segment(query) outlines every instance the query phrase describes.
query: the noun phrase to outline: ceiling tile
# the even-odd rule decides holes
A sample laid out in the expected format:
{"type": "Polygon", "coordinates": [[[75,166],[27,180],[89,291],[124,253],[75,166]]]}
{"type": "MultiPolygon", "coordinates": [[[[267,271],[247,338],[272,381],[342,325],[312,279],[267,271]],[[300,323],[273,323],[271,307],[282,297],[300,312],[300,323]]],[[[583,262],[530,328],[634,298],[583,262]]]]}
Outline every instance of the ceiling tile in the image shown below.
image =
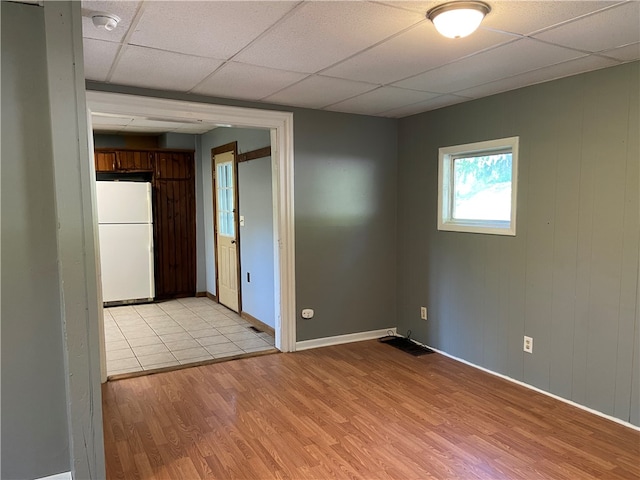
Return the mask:
{"type": "Polygon", "coordinates": [[[441,93],[452,93],[525,72],[582,56],[579,52],[525,38],[435,69],[409,79],[395,83],[396,86],[419,90],[441,93]]]}
{"type": "Polygon", "coordinates": [[[229,62],[195,88],[192,92],[207,95],[243,99],[258,100],[282,89],[306,77],[306,74],[278,70],[233,62],[229,62]]]}
{"type": "Polygon", "coordinates": [[[221,65],[222,61],[133,46],[127,46],[124,51],[113,74],[111,81],[125,85],[142,86],[150,88],[184,91],[188,91],[200,82],[208,75],[221,65]]]}
{"type": "Polygon", "coordinates": [[[333,111],[355,113],[369,115],[376,115],[394,109],[431,99],[438,95],[428,93],[402,89],[394,87],[382,87],[375,90],[333,105],[326,109],[333,111]]]}
{"type": "Polygon", "coordinates": [[[471,36],[453,41],[440,35],[429,21],[425,21],[419,25],[379,45],[322,72],[332,76],[381,84],[391,83],[450,62],[462,57],[489,47],[513,40],[514,36],[485,30],[478,31],[471,36]]]}
{"type": "Polygon", "coordinates": [[[416,13],[367,2],[309,2],[304,4],[274,28],[236,57],[238,61],[279,69],[307,73],[315,73],[423,20],[423,16],[416,13]]]}
{"type": "Polygon", "coordinates": [[[152,127],[141,125],[143,126],[132,126],[131,125],[122,128],[121,132],[126,133],[131,133],[135,132],[140,133],[166,133],[167,129],[163,127],[152,127]]]}
{"type": "Polygon", "coordinates": [[[633,43],[635,44],[628,45],[614,49],[604,51],[598,53],[604,55],[626,62],[637,60],[640,59],[640,43],[633,43]]]}
{"type": "Polygon", "coordinates": [[[128,0],[126,1],[104,1],[82,0],[82,15],[83,37],[110,41],[113,42],[121,42],[128,30],[141,2],[128,0]],[[104,29],[95,27],[90,16],[91,12],[103,12],[117,15],[121,20],[116,28],[110,32],[104,29]]]}
{"type": "Polygon", "coordinates": [[[526,35],[602,9],[620,3],[621,0],[611,1],[564,1],[489,1],[492,9],[483,22],[482,27],[526,35]]]}
{"type": "Polygon", "coordinates": [[[130,43],[145,46],[150,46],[165,50],[220,59],[228,59],[277,21],[290,10],[296,6],[296,2],[250,1],[176,1],[170,2],[150,1],[145,3],[145,9],[136,29],[131,38],[130,43]]]}
{"type": "Polygon", "coordinates": [[[177,129],[185,125],[184,123],[180,122],[175,122],[167,120],[145,118],[143,117],[134,117],[127,127],[133,127],[137,128],[140,127],[159,128],[169,130],[177,129]]]}
{"type": "Polygon", "coordinates": [[[572,75],[615,65],[618,62],[602,57],[590,55],[573,60],[522,74],[458,92],[458,94],[474,98],[478,98],[535,84],[572,75]]]}
{"type": "MultiPolygon", "coordinates": [[[[483,28],[491,29],[525,35],[547,28],[572,19],[619,3],[624,0],[601,1],[585,0],[576,1],[558,0],[551,1],[547,0],[540,1],[488,0],[492,10],[481,24],[483,28]]],[[[396,7],[408,9],[425,14],[430,9],[445,1],[392,1],[382,2],[396,7]]]]}
{"type": "Polygon", "coordinates": [[[470,98],[461,96],[447,94],[449,95],[442,95],[432,99],[425,101],[390,110],[382,113],[383,116],[395,118],[401,118],[431,110],[464,102],[470,100],[470,98]]]}
{"type": "Polygon", "coordinates": [[[218,127],[209,125],[204,125],[200,126],[196,125],[185,124],[180,127],[173,130],[174,133],[202,134],[206,133],[218,127]]]}
{"type": "Polygon", "coordinates": [[[120,44],[105,41],[90,39],[85,39],[83,43],[84,67],[85,78],[90,80],[101,81],[106,81],[108,73],[120,47],[120,44]]]}
{"type": "Polygon", "coordinates": [[[539,39],[560,45],[592,52],[597,52],[630,44],[640,42],[640,2],[632,1],[546,31],[535,35],[539,39]],[[601,28],[606,25],[610,28],[601,28]]]}
{"type": "Polygon", "coordinates": [[[312,108],[320,108],[349,98],[377,88],[377,85],[366,83],[315,75],[311,76],[300,82],[264,99],[264,101],[278,104],[291,105],[312,108]]]}
{"type": "Polygon", "coordinates": [[[129,124],[133,120],[131,117],[109,116],[105,116],[97,114],[92,114],[92,124],[96,129],[99,125],[100,127],[111,126],[116,126],[123,127],[129,124]]]}
{"type": "Polygon", "coordinates": [[[114,125],[98,124],[92,124],[92,129],[94,133],[101,133],[106,132],[115,133],[119,133],[124,128],[121,126],[114,125]]]}

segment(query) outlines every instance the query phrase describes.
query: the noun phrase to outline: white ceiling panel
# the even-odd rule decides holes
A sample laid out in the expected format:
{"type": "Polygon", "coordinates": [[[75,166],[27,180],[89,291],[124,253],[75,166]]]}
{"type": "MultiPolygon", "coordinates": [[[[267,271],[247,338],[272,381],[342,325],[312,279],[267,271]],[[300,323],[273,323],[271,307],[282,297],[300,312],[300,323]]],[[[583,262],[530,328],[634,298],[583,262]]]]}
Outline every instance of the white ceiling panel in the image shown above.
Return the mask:
{"type": "Polygon", "coordinates": [[[217,60],[180,54],[141,47],[128,46],[122,54],[111,80],[114,83],[152,88],[182,91],[188,91],[203,80],[207,76],[220,66],[222,62],[217,60]]]}
{"type": "Polygon", "coordinates": [[[113,42],[118,42],[122,41],[131,24],[131,22],[141,3],[140,1],[130,1],[132,0],[119,1],[83,0],[82,3],[83,16],[82,20],[83,30],[83,36],[86,38],[105,40],[113,42]],[[108,31],[104,29],[95,27],[90,16],[90,12],[103,12],[117,15],[121,19],[117,28],[112,31],[108,31]]]}
{"type": "Polygon", "coordinates": [[[206,133],[218,127],[217,126],[207,125],[200,125],[202,126],[187,124],[185,124],[180,127],[172,131],[175,133],[200,134],[206,133]]]}
{"type": "MultiPolygon", "coordinates": [[[[482,24],[482,28],[493,29],[522,35],[526,35],[599,10],[620,3],[625,0],[600,1],[588,0],[575,1],[567,0],[544,0],[540,1],[520,0],[483,0],[491,6],[491,11],[482,24]]],[[[382,3],[408,9],[425,14],[428,10],[446,1],[396,1],[390,0],[382,3]]]]}
{"type": "Polygon", "coordinates": [[[277,70],[234,62],[229,62],[193,89],[193,93],[241,99],[258,100],[276,92],[306,77],[306,74],[277,70]]]}
{"type": "MultiPolygon", "coordinates": [[[[96,29],[88,16],[83,20],[84,32],[85,74],[89,80],[231,98],[374,115],[399,117],[459,102],[461,97],[489,95],[536,83],[640,59],[640,0],[566,0],[485,0],[493,8],[478,31],[467,38],[454,40],[441,37],[425,16],[427,11],[442,0],[402,1],[311,1],[231,1],[83,0],[83,16],[92,11],[107,11],[123,18],[113,33],[96,29]]],[[[203,129],[204,125],[183,128],[203,129]]]]}
{"type": "Polygon", "coordinates": [[[627,62],[640,59],[640,43],[635,43],[633,44],[618,48],[601,52],[600,54],[604,55],[623,61],[627,62]]]}
{"type": "Polygon", "coordinates": [[[261,38],[238,55],[235,60],[248,63],[285,70],[307,73],[315,73],[388,37],[423,20],[423,15],[378,4],[363,2],[309,2],[304,4],[261,38]]]}
{"type": "Polygon", "coordinates": [[[132,122],[133,118],[132,117],[106,116],[92,114],[92,123],[94,127],[99,126],[103,127],[106,126],[116,126],[123,127],[127,125],[132,122]]]}
{"type": "Polygon", "coordinates": [[[481,30],[472,36],[457,40],[454,42],[438,34],[431,22],[425,21],[419,25],[379,45],[324,71],[323,74],[337,77],[382,84],[391,83],[450,62],[462,57],[489,47],[512,41],[514,37],[510,35],[485,30],[481,30]]]}
{"type": "Polygon", "coordinates": [[[92,127],[94,132],[100,133],[104,132],[119,133],[123,130],[123,126],[112,125],[102,124],[93,124],[92,127]]]}
{"type": "Polygon", "coordinates": [[[400,87],[440,93],[455,93],[459,91],[546,66],[579,57],[585,55],[579,52],[525,38],[458,61],[394,84],[400,87]]]}
{"type": "Polygon", "coordinates": [[[447,95],[442,95],[432,99],[425,101],[390,110],[382,113],[383,116],[395,118],[401,118],[423,112],[427,110],[432,110],[460,103],[470,100],[472,98],[449,94],[447,95]]]}
{"type": "Polygon", "coordinates": [[[482,23],[482,28],[490,28],[525,35],[529,35],[533,33],[584,15],[621,3],[621,0],[613,1],[594,1],[590,0],[574,1],[559,0],[545,1],[494,1],[489,0],[492,10],[482,23]]]}
{"type": "Polygon", "coordinates": [[[154,127],[142,125],[140,126],[135,126],[129,125],[123,128],[119,131],[123,133],[154,133],[158,134],[165,133],[169,130],[163,127],[154,127]]]}
{"type": "Polygon", "coordinates": [[[127,127],[147,127],[165,129],[169,131],[172,130],[183,127],[186,124],[179,122],[174,122],[162,120],[152,119],[140,117],[134,117],[127,127]]]}
{"type": "Polygon", "coordinates": [[[328,110],[335,111],[356,113],[368,115],[375,115],[412,104],[435,98],[437,95],[424,92],[409,90],[393,87],[382,87],[375,90],[333,105],[327,108],[328,110]]]}
{"type": "Polygon", "coordinates": [[[591,55],[566,62],[500,80],[458,92],[458,94],[474,98],[478,98],[535,84],[551,80],[611,66],[616,65],[615,61],[602,57],[591,55]]]}
{"type": "Polygon", "coordinates": [[[332,104],[377,88],[377,86],[373,84],[333,78],[315,75],[311,76],[300,82],[264,99],[266,102],[288,105],[292,105],[311,108],[320,108],[332,104]]]}
{"type": "Polygon", "coordinates": [[[84,66],[85,78],[90,80],[101,81],[106,81],[110,69],[120,47],[120,44],[99,40],[89,39],[85,39],[83,43],[84,66]]]}
{"type": "Polygon", "coordinates": [[[597,52],[630,44],[640,42],[640,2],[632,1],[575,21],[565,25],[535,35],[535,38],[561,45],[591,52],[597,52]],[[599,29],[597,25],[611,25],[611,28],[599,29]]]}
{"type": "Polygon", "coordinates": [[[218,59],[229,59],[288,12],[296,6],[296,2],[224,1],[202,1],[198,2],[186,1],[146,1],[141,19],[131,38],[131,43],[165,50],[218,59]]]}

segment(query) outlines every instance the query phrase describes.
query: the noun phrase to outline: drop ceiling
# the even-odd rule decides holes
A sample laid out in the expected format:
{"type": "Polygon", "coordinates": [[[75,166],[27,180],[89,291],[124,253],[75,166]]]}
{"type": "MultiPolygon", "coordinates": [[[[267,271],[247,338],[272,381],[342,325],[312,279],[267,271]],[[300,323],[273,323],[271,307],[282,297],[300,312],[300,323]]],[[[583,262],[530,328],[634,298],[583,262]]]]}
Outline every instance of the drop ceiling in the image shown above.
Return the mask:
{"type": "MultiPolygon", "coordinates": [[[[169,1],[82,1],[85,68],[86,79],[108,83],[341,112],[398,118],[562,77],[634,61],[640,58],[640,1],[488,1],[492,9],[477,32],[464,39],[450,40],[439,35],[425,16],[427,10],[443,2],[425,1],[169,1]],[[111,33],[94,27],[90,18],[92,10],[116,14],[123,20],[111,33]]],[[[157,119],[93,116],[96,128],[118,132],[163,131],[198,133],[210,126],[175,124],[157,119]]]]}

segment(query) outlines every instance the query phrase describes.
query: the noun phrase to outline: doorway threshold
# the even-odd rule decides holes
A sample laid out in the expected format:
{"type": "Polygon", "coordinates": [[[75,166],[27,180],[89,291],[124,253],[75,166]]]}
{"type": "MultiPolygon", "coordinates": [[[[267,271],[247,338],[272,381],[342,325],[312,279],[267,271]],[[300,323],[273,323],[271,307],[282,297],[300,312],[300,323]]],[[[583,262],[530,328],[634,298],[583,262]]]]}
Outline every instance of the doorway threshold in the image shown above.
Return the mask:
{"type": "Polygon", "coordinates": [[[208,360],[200,361],[192,363],[177,365],[126,373],[111,375],[107,377],[107,381],[115,381],[161,373],[171,372],[188,368],[198,367],[213,364],[236,360],[256,357],[281,353],[277,348],[267,350],[240,354],[232,356],[208,360]]]}

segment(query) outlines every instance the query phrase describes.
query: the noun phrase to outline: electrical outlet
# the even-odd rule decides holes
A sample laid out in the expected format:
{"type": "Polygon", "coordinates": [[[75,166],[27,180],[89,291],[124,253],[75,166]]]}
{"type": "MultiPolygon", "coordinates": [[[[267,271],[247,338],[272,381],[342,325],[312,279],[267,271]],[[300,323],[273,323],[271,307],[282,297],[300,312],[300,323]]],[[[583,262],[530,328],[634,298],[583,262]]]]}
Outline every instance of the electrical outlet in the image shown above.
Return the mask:
{"type": "Polygon", "coordinates": [[[423,306],[420,309],[420,316],[422,320],[427,320],[427,307],[423,306]]]}
{"type": "Polygon", "coordinates": [[[528,336],[524,336],[523,351],[528,353],[532,353],[533,351],[533,338],[528,336]]]}

